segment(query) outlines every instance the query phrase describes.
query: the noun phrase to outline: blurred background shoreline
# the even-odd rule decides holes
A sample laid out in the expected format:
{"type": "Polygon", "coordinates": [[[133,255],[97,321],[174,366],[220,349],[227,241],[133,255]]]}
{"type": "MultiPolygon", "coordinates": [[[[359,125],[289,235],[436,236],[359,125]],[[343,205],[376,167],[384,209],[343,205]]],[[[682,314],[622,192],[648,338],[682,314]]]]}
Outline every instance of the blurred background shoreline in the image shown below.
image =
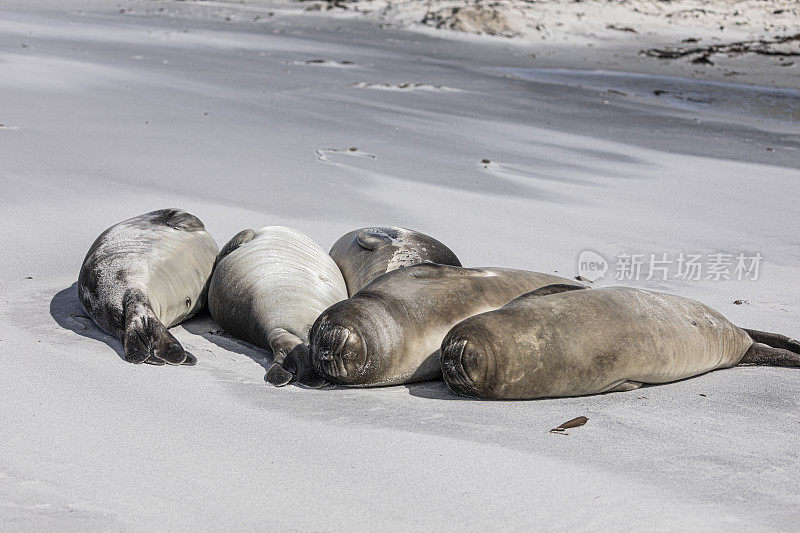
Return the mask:
{"type": "Polygon", "coordinates": [[[528,60],[531,68],[605,69],[630,72],[676,76],[758,85],[793,88],[800,87],[800,3],[792,0],[503,0],[200,0],[151,0],[120,3],[121,9],[130,14],[145,14],[166,17],[215,19],[230,23],[273,24],[281,18],[301,16],[329,20],[363,20],[388,29],[404,30],[437,38],[463,41],[506,48],[510,57],[528,60]]]}

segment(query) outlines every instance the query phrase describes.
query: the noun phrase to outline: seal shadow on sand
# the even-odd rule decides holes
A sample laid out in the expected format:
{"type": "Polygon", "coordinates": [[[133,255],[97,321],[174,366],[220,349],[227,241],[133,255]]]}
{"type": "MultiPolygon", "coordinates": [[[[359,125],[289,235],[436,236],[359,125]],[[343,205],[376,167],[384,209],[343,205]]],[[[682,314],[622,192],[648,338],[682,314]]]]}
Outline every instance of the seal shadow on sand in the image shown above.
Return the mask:
{"type": "Polygon", "coordinates": [[[207,310],[203,310],[191,319],[181,324],[186,331],[199,336],[218,347],[226,351],[246,356],[263,367],[266,373],[273,361],[273,355],[270,350],[261,348],[236,338],[224,331],[221,327],[211,316],[207,310]]]}
{"type": "Polygon", "coordinates": [[[114,350],[121,359],[126,360],[121,340],[114,337],[101,330],[86,314],[78,299],[77,282],[55,294],[50,302],[50,314],[58,325],[81,336],[104,343],[114,350]]]}
{"type": "MultiPolygon", "coordinates": [[[[50,302],[50,314],[58,325],[79,335],[106,344],[124,361],[125,355],[121,341],[100,329],[85,313],[78,298],[76,282],[64,289],[55,294],[50,302]]],[[[194,317],[180,325],[187,332],[201,337],[223,350],[246,356],[263,367],[266,373],[273,361],[273,355],[269,350],[260,348],[235,338],[223,331],[205,309],[194,317]]],[[[445,400],[480,401],[475,399],[459,396],[449,390],[442,379],[438,379],[401,385],[406,388],[411,396],[430,399],[445,400]]],[[[321,390],[331,391],[338,389],[346,391],[346,387],[327,386],[321,390]]],[[[305,389],[309,387],[295,385],[305,389]]]]}
{"type": "MultiPolygon", "coordinates": [[[[125,355],[121,340],[101,330],[86,314],[79,300],[77,290],[77,283],[73,283],[70,287],[64,289],[55,294],[50,302],[50,314],[58,325],[79,335],[90,339],[102,342],[107,345],[124,361],[125,355]]],[[[208,312],[204,310],[179,326],[188,332],[200,336],[224,350],[244,355],[268,369],[272,361],[272,354],[267,350],[263,350],[238,340],[223,332],[221,328],[213,319],[208,312]]],[[[183,342],[185,348],[187,343],[183,342]]]]}
{"type": "MultiPolygon", "coordinates": [[[[572,398],[581,398],[588,397],[584,395],[560,397],[548,397],[525,400],[488,400],[457,395],[448,388],[443,379],[437,379],[415,383],[402,385],[407,388],[410,395],[421,398],[441,400],[457,400],[479,402],[484,402],[489,401],[497,403],[544,402],[552,400],[560,400],[572,398]]],[[[631,391],[618,392],[610,391],[589,395],[590,396],[604,396],[608,395],[615,396],[622,398],[627,394],[640,394],[648,389],[658,386],[692,380],[699,376],[691,376],[686,378],[664,384],[654,384],[642,383],[640,387],[631,391]]]]}
{"type": "MultiPolygon", "coordinates": [[[[244,355],[262,366],[266,372],[270,367],[273,361],[273,355],[269,349],[261,348],[236,338],[226,332],[216,323],[206,309],[196,316],[180,325],[188,332],[202,337],[211,343],[226,351],[244,355]]],[[[438,379],[398,385],[406,388],[411,396],[430,399],[476,401],[476,399],[459,396],[448,389],[442,378],[438,379]]],[[[318,389],[293,382],[289,385],[313,391],[345,391],[352,389],[330,384],[318,389]]],[[[375,387],[379,389],[386,387],[375,387]]]]}
{"type": "Polygon", "coordinates": [[[408,390],[409,395],[420,398],[440,400],[456,400],[472,402],[481,400],[458,395],[449,390],[443,379],[439,378],[437,379],[402,385],[408,390]]]}

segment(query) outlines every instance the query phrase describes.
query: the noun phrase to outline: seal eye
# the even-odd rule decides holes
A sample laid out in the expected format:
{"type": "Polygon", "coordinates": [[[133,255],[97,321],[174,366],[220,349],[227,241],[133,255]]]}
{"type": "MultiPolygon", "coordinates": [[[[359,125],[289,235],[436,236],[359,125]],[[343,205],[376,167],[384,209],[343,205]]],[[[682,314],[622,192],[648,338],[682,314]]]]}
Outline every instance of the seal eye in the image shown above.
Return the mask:
{"type": "Polygon", "coordinates": [[[185,301],[186,308],[188,309],[191,307],[192,301],[190,297],[187,297],[185,301]]]}

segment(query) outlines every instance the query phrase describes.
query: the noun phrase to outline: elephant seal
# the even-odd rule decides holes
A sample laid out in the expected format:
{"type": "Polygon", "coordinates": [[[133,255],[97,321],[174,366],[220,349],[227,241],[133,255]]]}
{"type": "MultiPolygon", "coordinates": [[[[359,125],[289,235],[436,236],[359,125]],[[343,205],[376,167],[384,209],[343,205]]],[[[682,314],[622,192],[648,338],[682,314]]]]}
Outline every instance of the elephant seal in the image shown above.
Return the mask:
{"type": "Polygon", "coordinates": [[[449,248],[434,238],[413,230],[396,227],[369,227],[351,231],[339,238],[330,250],[330,255],[342,272],[348,289],[348,295],[352,296],[381,274],[412,265],[427,262],[456,266],[461,266],[460,261],[449,248]]]}
{"type": "Polygon", "coordinates": [[[255,231],[248,229],[237,234],[220,252],[209,289],[209,309],[214,319],[226,330],[237,337],[272,351],[275,360],[266,375],[266,380],[276,386],[286,385],[294,379],[311,386],[320,386],[325,383],[313,372],[308,357],[308,332],[315,320],[325,309],[347,297],[347,289],[341,273],[331,257],[313,240],[298,230],[280,226],[269,226],[255,231]]]}
{"type": "Polygon", "coordinates": [[[126,220],[107,229],[96,239],[83,262],[78,279],[78,296],[85,311],[102,330],[123,340],[125,360],[133,363],[168,364],[196,364],[195,360],[166,329],[189,318],[205,306],[207,289],[218,250],[216,242],[205,230],[203,223],[194,215],[180,209],[162,209],[126,220]]]}
{"type": "Polygon", "coordinates": [[[519,270],[492,268],[466,268],[426,263],[389,272],[377,278],[352,297],[329,308],[314,323],[310,336],[310,347],[313,364],[319,374],[336,384],[350,386],[373,386],[392,385],[433,379],[441,375],[438,350],[442,340],[452,326],[467,317],[499,307],[523,293],[554,283],[578,284],[557,276],[519,270]]]}
{"type": "Polygon", "coordinates": [[[636,389],[644,383],[656,385],[743,363],[800,366],[800,343],[779,335],[741,329],[707,306],[684,297],[625,287],[616,287],[572,291],[570,287],[546,287],[518,297],[497,310],[470,317],[453,327],[441,344],[441,364],[445,382],[456,394],[487,399],[528,399],[584,395],[636,389]]]}

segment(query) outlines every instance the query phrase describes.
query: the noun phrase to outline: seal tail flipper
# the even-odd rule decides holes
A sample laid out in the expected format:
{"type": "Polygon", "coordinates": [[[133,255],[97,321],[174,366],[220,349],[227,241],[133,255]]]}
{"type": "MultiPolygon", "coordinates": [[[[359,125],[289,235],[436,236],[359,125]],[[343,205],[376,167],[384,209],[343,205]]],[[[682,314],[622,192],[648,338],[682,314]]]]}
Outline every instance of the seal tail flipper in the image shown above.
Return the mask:
{"type": "Polygon", "coordinates": [[[266,374],[265,379],[267,382],[276,387],[282,387],[292,382],[294,375],[283,367],[281,363],[273,362],[266,374]]]}
{"type": "Polygon", "coordinates": [[[760,343],[775,348],[786,350],[800,354],[800,341],[792,339],[786,336],[774,333],[764,332],[756,330],[744,329],[744,330],[756,343],[760,343]]]}
{"type": "Polygon", "coordinates": [[[140,290],[132,289],[126,292],[124,299],[124,309],[125,317],[123,343],[126,361],[137,364],[147,362],[153,364],[194,364],[186,359],[196,362],[195,358],[187,354],[181,345],[156,316],[145,296],[140,290]]]}
{"type": "Polygon", "coordinates": [[[165,224],[175,229],[186,231],[201,231],[205,229],[204,225],[200,219],[194,215],[184,210],[172,208],[174,209],[164,209],[159,212],[163,217],[165,224]]]}
{"type": "Polygon", "coordinates": [[[325,386],[326,381],[315,372],[310,362],[310,355],[308,347],[300,338],[284,329],[277,328],[269,333],[269,342],[274,358],[273,363],[268,370],[264,380],[277,387],[285,386],[293,381],[297,381],[304,385],[314,388],[325,386]]]}
{"type": "MultiPolygon", "coordinates": [[[[166,362],[155,355],[151,355],[149,358],[144,361],[145,364],[149,364],[158,366],[162,366],[166,364],[166,362]]],[[[186,357],[184,361],[179,365],[188,366],[194,366],[197,362],[197,358],[188,352],[186,352],[186,357]]]]}
{"type": "Polygon", "coordinates": [[[277,328],[269,332],[268,339],[273,356],[273,362],[266,374],[265,380],[273,386],[280,387],[287,385],[294,380],[294,374],[284,366],[289,366],[292,360],[287,361],[292,350],[298,346],[303,345],[301,339],[282,328],[277,328]]]}
{"type": "Polygon", "coordinates": [[[800,342],[783,335],[755,330],[743,329],[754,342],[742,358],[739,364],[746,364],[772,366],[800,367],[800,342]]]}
{"type": "Polygon", "coordinates": [[[767,366],[800,367],[800,352],[771,346],[756,341],[748,350],[738,364],[762,365],[767,366]]]}
{"type": "Polygon", "coordinates": [[[243,244],[250,241],[254,238],[255,234],[254,230],[250,229],[245,229],[236,234],[220,251],[216,258],[214,268],[218,265],[221,260],[243,244]]]}

